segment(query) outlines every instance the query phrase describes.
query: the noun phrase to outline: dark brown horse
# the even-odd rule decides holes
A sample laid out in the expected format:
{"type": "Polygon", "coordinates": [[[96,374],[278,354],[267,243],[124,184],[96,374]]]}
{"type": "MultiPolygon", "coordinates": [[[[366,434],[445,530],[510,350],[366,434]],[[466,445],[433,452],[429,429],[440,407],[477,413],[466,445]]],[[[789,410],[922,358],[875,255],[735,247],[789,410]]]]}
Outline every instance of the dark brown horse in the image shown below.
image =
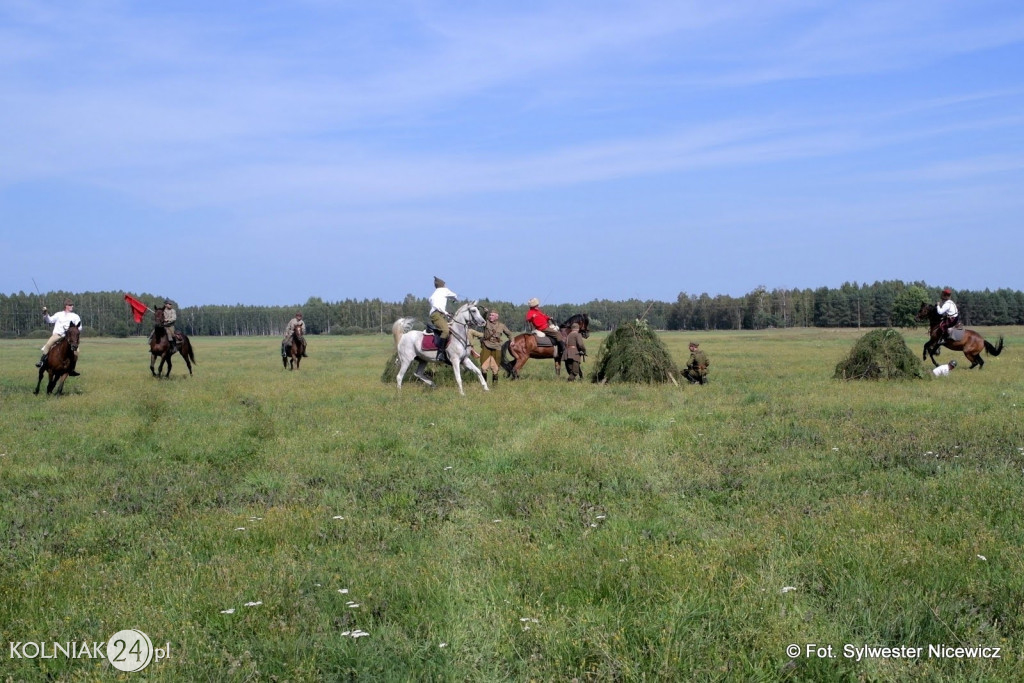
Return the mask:
{"type": "Polygon", "coordinates": [[[955,351],[962,351],[971,364],[969,370],[976,366],[983,367],[984,361],[981,356],[983,350],[993,356],[998,356],[1003,349],[1003,337],[999,336],[998,345],[994,346],[983,338],[979,333],[969,329],[964,329],[962,338],[958,341],[954,341],[949,335],[944,340],[938,326],[943,316],[937,312],[935,305],[923,302],[916,318],[929,321],[930,333],[929,341],[924,344],[922,359],[930,357],[934,365],[939,366],[934,356],[940,353],[940,347],[944,346],[955,351]]]}
{"type": "Polygon", "coordinates": [[[156,325],[150,341],[151,359],[150,367],[152,375],[159,378],[162,374],[165,362],[167,366],[167,377],[169,377],[172,367],[171,356],[176,352],[180,353],[188,368],[190,376],[192,375],[192,365],[196,363],[193,351],[188,336],[182,332],[176,332],[177,342],[177,348],[172,350],[165,327],[161,325],[156,325]],[[161,359],[158,369],[154,368],[157,358],[161,359]]]}
{"type": "MultiPolygon", "coordinates": [[[[557,354],[558,348],[555,344],[545,345],[538,344],[539,338],[535,333],[524,333],[517,336],[502,346],[502,365],[508,377],[515,379],[519,378],[519,372],[530,358],[542,359],[549,358],[554,359],[556,376],[560,376],[561,364],[561,359],[557,354]]],[[[559,325],[559,339],[564,343],[573,322],[579,324],[580,334],[585,338],[589,338],[589,318],[587,313],[574,315],[559,325]]]]}
{"type": "Polygon", "coordinates": [[[299,369],[301,361],[306,349],[306,341],[298,328],[296,328],[284,346],[285,353],[282,357],[283,367],[291,369],[299,369]]]}
{"type": "Polygon", "coordinates": [[[62,394],[64,383],[69,374],[74,368],[76,361],[76,354],[80,340],[80,323],[69,325],[64,337],[50,347],[45,360],[39,371],[37,385],[33,394],[39,393],[43,375],[48,372],[49,376],[46,393],[51,394],[56,386],[57,394],[62,394]]]}

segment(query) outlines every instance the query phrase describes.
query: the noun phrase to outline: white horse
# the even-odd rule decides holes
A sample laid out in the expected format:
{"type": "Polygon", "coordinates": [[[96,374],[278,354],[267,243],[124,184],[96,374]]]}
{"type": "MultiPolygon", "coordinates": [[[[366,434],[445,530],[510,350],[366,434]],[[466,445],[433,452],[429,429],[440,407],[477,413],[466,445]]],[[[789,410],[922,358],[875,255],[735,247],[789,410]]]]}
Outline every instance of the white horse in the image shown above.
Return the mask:
{"type": "MultiPolygon", "coordinates": [[[[451,362],[460,394],[464,395],[461,370],[463,366],[476,374],[486,392],[489,388],[482,373],[470,359],[470,345],[468,339],[468,327],[486,324],[474,301],[463,305],[457,310],[449,324],[450,330],[450,338],[446,351],[447,355],[451,362]]],[[[413,376],[433,387],[433,382],[421,374],[428,362],[436,362],[436,351],[424,351],[422,347],[424,332],[411,329],[414,318],[400,318],[393,325],[392,329],[400,365],[397,377],[397,386],[401,389],[403,378],[413,360],[418,360],[418,366],[413,376]]]]}

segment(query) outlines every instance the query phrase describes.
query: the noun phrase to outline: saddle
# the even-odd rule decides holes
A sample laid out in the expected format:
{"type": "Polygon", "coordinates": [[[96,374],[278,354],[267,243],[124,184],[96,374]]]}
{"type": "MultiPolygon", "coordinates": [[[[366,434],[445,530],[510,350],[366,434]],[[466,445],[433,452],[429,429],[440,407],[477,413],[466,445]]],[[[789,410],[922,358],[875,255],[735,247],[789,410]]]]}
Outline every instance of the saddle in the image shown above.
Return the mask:
{"type": "Polygon", "coordinates": [[[435,329],[432,333],[429,327],[426,334],[425,332],[422,342],[422,351],[437,351],[445,345],[439,343],[440,341],[437,335],[439,334],[439,330],[435,329]]]}
{"type": "Polygon", "coordinates": [[[953,327],[949,328],[946,332],[949,339],[957,342],[962,341],[965,331],[962,322],[953,327]]]}
{"type": "Polygon", "coordinates": [[[542,332],[537,330],[533,332],[536,337],[536,345],[539,347],[550,347],[554,345],[552,339],[542,332]]]}

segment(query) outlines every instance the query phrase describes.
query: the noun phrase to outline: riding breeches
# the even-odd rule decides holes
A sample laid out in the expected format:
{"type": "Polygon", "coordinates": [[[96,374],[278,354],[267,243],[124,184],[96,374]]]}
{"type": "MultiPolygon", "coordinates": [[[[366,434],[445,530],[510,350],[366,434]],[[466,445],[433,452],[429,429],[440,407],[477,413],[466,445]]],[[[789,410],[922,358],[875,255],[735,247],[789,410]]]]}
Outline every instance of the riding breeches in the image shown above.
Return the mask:
{"type": "Polygon", "coordinates": [[[41,349],[44,354],[49,352],[50,348],[56,343],[62,339],[64,335],[57,334],[53,334],[46,342],[41,349]]]}
{"type": "Polygon", "coordinates": [[[430,321],[440,332],[441,339],[448,339],[450,332],[448,320],[445,315],[439,311],[435,311],[430,314],[430,321]]]}
{"type": "Polygon", "coordinates": [[[501,349],[490,349],[483,345],[480,352],[481,354],[481,369],[484,371],[491,371],[496,373],[500,371],[500,367],[501,349]]]}

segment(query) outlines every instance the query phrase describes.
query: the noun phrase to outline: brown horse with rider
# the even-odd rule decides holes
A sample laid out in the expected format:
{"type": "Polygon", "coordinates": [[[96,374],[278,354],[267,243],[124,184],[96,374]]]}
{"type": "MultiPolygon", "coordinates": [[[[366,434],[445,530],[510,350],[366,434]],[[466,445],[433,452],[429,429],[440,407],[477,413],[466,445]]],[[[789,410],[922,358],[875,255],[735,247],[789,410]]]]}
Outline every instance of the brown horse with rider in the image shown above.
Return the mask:
{"type": "Polygon", "coordinates": [[[998,344],[994,346],[975,331],[968,329],[960,329],[953,327],[945,330],[944,317],[933,304],[922,302],[921,307],[916,316],[917,320],[929,320],[929,339],[923,347],[922,359],[930,358],[934,366],[939,366],[934,356],[939,355],[942,345],[954,351],[962,351],[971,363],[969,369],[976,367],[983,367],[984,361],[981,356],[982,350],[993,356],[998,356],[1003,348],[1003,336],[999,337],[998,344]]]}

